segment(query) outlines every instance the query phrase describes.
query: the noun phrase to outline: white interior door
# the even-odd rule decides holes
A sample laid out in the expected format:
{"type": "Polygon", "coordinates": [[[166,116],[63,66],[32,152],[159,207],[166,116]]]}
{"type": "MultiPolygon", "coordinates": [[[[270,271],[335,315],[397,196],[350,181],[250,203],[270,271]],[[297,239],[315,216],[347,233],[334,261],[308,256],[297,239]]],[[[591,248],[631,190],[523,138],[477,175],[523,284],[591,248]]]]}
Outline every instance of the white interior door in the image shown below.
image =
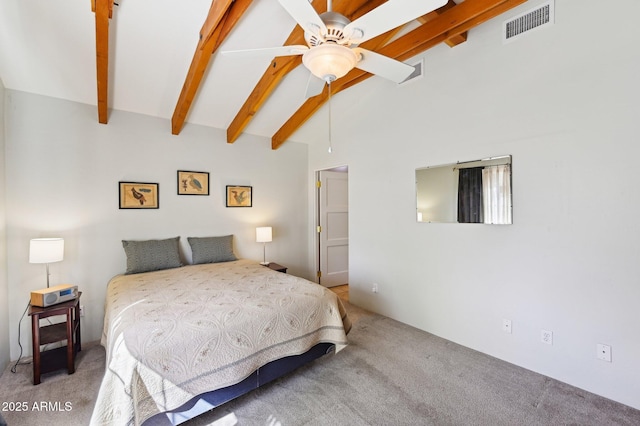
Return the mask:
{"type": "Polygon", "coordinates": [[[331,287],[348,283],[348,247],[349,243],[348,232],[348,172],[320,171],[319,176],[320,185],[318,189],[319,211],[319,248],[320,284],[326,287],[331,287]]]}

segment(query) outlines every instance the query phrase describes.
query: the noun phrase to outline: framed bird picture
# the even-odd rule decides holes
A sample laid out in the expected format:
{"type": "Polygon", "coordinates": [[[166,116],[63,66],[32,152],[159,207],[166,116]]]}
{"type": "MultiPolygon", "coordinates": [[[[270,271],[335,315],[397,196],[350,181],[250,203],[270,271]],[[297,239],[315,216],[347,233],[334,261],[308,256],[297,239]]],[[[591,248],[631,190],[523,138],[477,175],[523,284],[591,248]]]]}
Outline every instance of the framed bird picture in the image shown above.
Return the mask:
{"type": "Polygon", "coordinates": [[[184,171],[180,170],[177,173],[177,195],[209,195],[209,172],[184,171]]]}
{"type": "Polygon", "coordinates": [[[119,209],[159,209],[159,183],[119,182],[119,209]]]}
{"type": "Polygon", "coordinates": [[[226,207],[252,207],[252,186],[236,186],[226,185],[226,207]]]}

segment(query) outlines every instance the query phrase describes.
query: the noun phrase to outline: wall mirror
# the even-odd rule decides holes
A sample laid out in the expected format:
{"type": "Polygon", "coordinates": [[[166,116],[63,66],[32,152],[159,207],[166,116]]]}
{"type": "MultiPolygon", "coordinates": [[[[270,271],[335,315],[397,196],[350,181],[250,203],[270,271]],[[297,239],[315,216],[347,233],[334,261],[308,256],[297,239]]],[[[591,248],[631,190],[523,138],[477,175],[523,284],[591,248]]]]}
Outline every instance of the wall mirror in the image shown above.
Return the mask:
{"type": "Polygon", "coordinates": [[[512,224],[512,212],[511,155],[476,160],[416,169],[417,222],[508,224],[512,224]]]}

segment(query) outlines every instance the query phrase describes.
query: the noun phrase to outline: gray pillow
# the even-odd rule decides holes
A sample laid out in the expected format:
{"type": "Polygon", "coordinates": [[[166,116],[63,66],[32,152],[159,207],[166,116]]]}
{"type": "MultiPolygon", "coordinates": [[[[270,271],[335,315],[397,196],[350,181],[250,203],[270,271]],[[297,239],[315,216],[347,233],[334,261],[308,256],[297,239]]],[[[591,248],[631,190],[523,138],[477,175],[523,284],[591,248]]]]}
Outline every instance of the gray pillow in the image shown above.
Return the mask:
{"type": "Polygon", "coordinates": [[[179,237],[160,240],[132,241],[122,240],[122,242],[127,258],[127,268],[125,274],[134,274],[144,272],[174,268],[182,266],[180,259],[178,245],[179,237]]]}
{"type": "Polygon", "coordinates": [[[189,237],[187,238],[192,250],[192,264],[214,263],[232,261],[237,260],[237,259],[233,252],[233,242],[232,244],[233,235],[226,235],[228,236],[208,237],[189,237]]]}

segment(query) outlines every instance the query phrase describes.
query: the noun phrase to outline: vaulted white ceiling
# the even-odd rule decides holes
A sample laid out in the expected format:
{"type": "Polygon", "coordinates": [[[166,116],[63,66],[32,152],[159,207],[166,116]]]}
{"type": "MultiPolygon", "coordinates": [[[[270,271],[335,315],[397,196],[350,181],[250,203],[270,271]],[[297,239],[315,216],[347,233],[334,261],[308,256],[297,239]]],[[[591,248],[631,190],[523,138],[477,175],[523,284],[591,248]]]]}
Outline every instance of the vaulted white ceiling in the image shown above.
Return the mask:
{"type": "MultiPolygon", "coordinates": [[[[198,44],[200,31],[212,5],[212,0],[169,1],[165,0],[116,0],[109,26],[108,108],[171,119],[198,44]]],[[[7,89],[18,90],[97,106],[96,61],[96,22],[91,0],[0,0],[0,78],[7,89]]],[[[220,51],[265,47],[282,46],[297,24],[276,0],[258,0],[251,3],[229,35],[212,57],[187,116],[186,122],[224,129],[228,128],[262,76],[271,64],[272,58],[238,58],[221,55],[220,51]]],[[[270,138],[304,103],[308,70],[299,65],[285,77],[242,131],[270,138]]],[[[504,9],[519,4],[525,0],[465,0],[478,5],[497,4],[504,9]]],[[[394,84],[374,75],[368,80],[374,89],[379,84],[394,84]]],[[[349,2],[335,0],[334,11],[349,2]]],[[[289,139],[296,140],[295,132],[289,139]]],[[[172,132],[169,123],[166,132],[172,132]]]]}
{"type": "MultiPolygon", "coordinates": [[[[110,69],[109,108],[171,119],[172,115],[198,41],[199,32],[211,6],[211,0],[170,1],[166,0],[118,0],[110,24],[110,69]]],[[[46,0],[1,0],[0,5],[0,76],[6,88],[96,105],[96,68],[95,19],[90,0],[56,1],[46,0]]],[[[186,122],[221,128],[226,128],[270,62],[270,58],[239,59],[225,57],[218,52],[214,57],[186,122]]],[[[241,23],[224,43],[224,50],[281,45],[296,24],[275,0],[253,1],[241,23]]],[[[270,137],[280,125],[287,111],[292,111],[303,101],[306,78],[302,69],[298,80],[285,83],[298,93],[280,90],[272,101],[276,105],[264,108],[245,131],[249,133],[270,137]]]]}

